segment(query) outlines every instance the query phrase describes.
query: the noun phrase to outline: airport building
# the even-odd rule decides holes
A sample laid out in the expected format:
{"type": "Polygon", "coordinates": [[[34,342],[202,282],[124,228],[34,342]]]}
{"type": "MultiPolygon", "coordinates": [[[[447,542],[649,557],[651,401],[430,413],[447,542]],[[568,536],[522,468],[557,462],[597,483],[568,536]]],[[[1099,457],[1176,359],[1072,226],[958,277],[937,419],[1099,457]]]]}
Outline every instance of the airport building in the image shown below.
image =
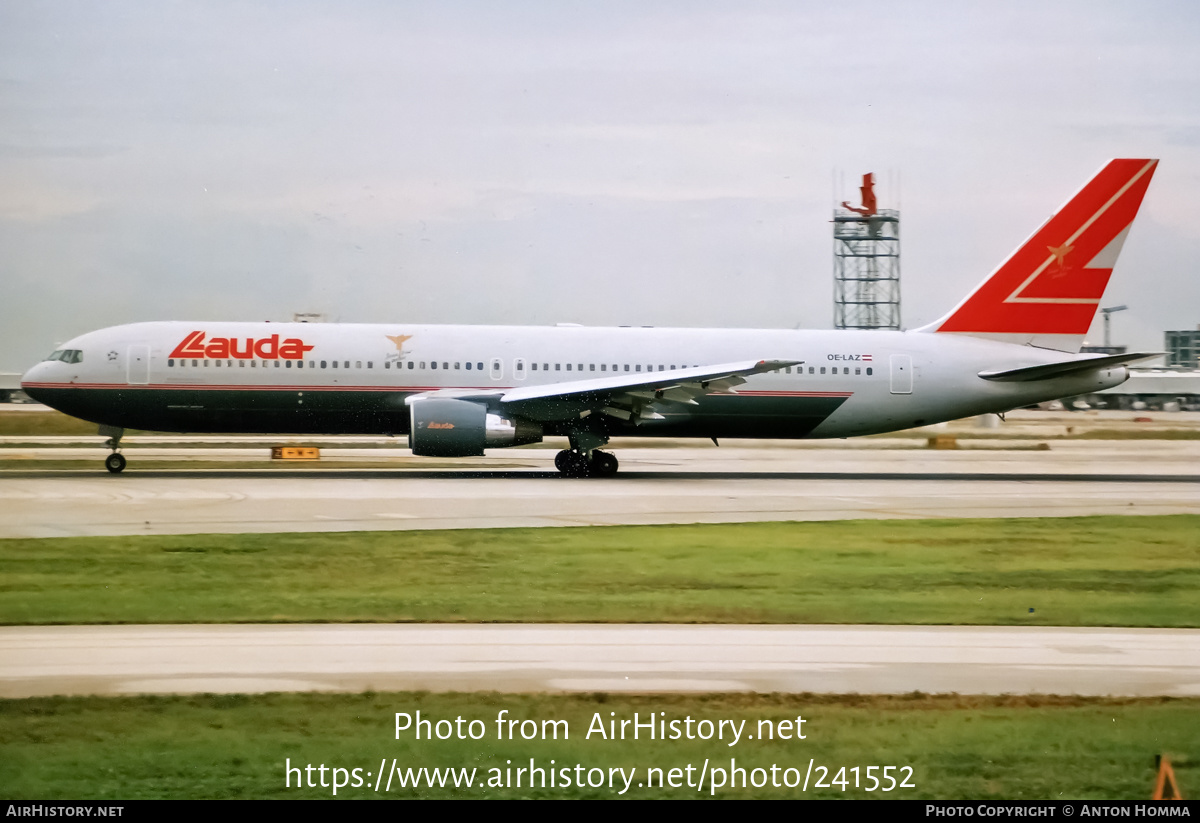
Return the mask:
{"type": "Polygon", "coordinates": [[[1164,347],[1167,353],[1166,365],[1195,369],[1200,367],[1200,326],[1195,330],[1171,331],[1165,332],[1165,343],[1164,347]]]}
{"type": "Polygon", "coordinates": [[[21,374],[17,373],[0,373],[0,403],[21,402],[30,402],[28,397],[20,387],[21,374]]]}

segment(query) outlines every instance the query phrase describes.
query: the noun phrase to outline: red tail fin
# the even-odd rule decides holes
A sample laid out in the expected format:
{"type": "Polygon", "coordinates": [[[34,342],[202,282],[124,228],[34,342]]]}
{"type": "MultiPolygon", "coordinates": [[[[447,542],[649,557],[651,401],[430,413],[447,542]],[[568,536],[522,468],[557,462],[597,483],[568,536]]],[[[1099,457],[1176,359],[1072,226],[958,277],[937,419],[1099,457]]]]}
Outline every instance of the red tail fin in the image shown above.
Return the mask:
{"type": "Polygon", "coordinates": [[[923,330],[962,333],[1076,352],[1090,326],[1126,236],[1137,213],[1158,160],[1140,159],[1113,159],[950,314],[923,330]]]}

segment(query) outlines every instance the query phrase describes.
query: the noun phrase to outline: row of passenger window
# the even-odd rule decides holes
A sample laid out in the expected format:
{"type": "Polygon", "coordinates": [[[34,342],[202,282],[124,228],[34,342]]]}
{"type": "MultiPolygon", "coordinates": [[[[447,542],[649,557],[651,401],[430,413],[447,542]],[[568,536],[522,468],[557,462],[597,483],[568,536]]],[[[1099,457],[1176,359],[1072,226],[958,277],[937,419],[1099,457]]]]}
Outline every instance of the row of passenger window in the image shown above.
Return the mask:
{"type": "MultiPolygon", "coordinates": [[[[271,362],[275,368],[305,368],[305,360],[276,360],[272,361],[242,360],[178,359],[168,359],[168,367],[188,367],[207,367],[211,365],[215,367],[225,366],[231,368],[236,364],[244,369],[248,363],[251,368],[261,367],[266,369],[271,362]]],[[[352,361],[320,361],[310,360],[307,368],[317,368],[350,369],[352,361]]],[[[363,369],[363,361],[354,361],[354,368],[363,369]]],[[[373,369],[373,361],[366,361],[366,368],[373,369]]]]}
{"type": "MultiPolygon", "coordinates": [[[[305,360],[277,360],[272,361],[242,360],[178,359],[168,359],[168,367],[195,367],[224,366],[232,368],[236,362],[239,367],[258,367],[267,368],[269,363],[273,363],[275,368],[305,368],[305,360]]],[[[363,369],[363,361],[319,361],[309,360],[307,368],[334,369],[350,369],[353,362],[356,369],[363,369]]],[[[440,361],[428,361],[428,368],[434,370],[461,370],[464,365],[462,361],[440,361]]],[[[626,372],[643,373],[643,364],[637,364],[612,364],[611,372],[626,372]]],[[[585,364],[555,363],[553,371],[585,372],[585,364]]],[[[395,362],[395,369],[427,369],[427,361],[413,361],[395,362]]],[[[669,366],[648,364],[644,367],[645,372],[676,370],[677,366],[673,364],[669,366]]],[[[514,363],[515,377],[524,377],[526,366],[524,359],[516,359],[514,363]]],[[[551,371],[550,363],[529,363],[530,371],[551,371]]],[[[807,375],[826,375],[827,367],[807,366],[807,375]]],[[[485,364],[481,361],[472,363],[468,361],[464,363],[466,370],[483,371],[485,364]]],[[[492,360],[492,372],[494,377],[499,377],[501,365],[499,360],[492,360]]],[[[792,374],[794,369],[790,366],[772,372],[792,374]]],[[[80,355],[77,350],[69,350],[55,355],[80,355]]],[[[62,359],[67,362],[79,362],[79,359],[69,359],[52,355],[50,359],[62,359]]],[[[587,371],[597,372],[597,364],[587,364],[587,371]]],[[[851,367],[841,367],[841,374],[851,375],[851,367]]],[[[801,375],[805,373],[805,367],[797,366],[794,373],[801,375]]],[[[608,364],[599,364],[599,372],[608,372],[608,364]]],[[[828,367],[830,374],[839,374],[839,367],[828,367]]],[[[862,375],[863,367],[854,367],[854,375],[862,375]]],[[[865,367],[866,376],[873,376],[873,367],[865,367]]],[[[366,369],[373,369],[374,361],[366,361],[366,369]]],[[[390,369],[393,363],[384,361],[384,369],[390,369]]]]}
{"type": "MultiPolygon", "coordinates": [[[[811,375],[819,373],[824,376],[827,372],[825,366],[817,367],[809,366],[807,369],[807,374],[811,375]]],[[[792,367],[786,367],[781,370],[777,369],[772,372],[777,374],[781,372],[792,374],[792,367]]],[[[805,369],[802,365],[795,368],[795,374],[801,375],[805,373],[805,369]]],[[[853,375],[863,375],[863,367],[854,367],[853,375]]],[[[841,374],[851,375],[851,367],[841,367],[841,374]]],[[[830,374],[839,374],[839,367],[829,367],[830,374]]],[[[865,367],[865,374],[868,376],[873,375],[873,367],[865,367]]]]}

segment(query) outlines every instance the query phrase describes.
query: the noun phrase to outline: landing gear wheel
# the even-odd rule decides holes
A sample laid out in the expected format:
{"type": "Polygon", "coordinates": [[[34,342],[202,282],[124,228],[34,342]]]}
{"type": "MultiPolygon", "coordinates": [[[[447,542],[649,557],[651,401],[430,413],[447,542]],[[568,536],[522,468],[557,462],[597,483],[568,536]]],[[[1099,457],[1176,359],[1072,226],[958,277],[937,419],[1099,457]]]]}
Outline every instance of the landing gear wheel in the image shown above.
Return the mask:
{"type": "Polygon", "coordinates": [[[127,461],[122,454],[114,452],[107,457],[105,461],[105,466],[110,473],[120,473],[125,469],[127,461]]]}
{"type": "Polygon", "coordinates": [[[590,475],[597,477],[608,477],[616,474],[619,466],[617,458],[613,455],[609,453],[603,452],[597,450],[592,452],[592,459],[590,465],[590,475]]]}
{"type": "Polygon", "coordinates": [[[570,477],[582,477],[588,474],[589,465],[586,457],[578,452],[570,450],[562,450],[555,456],[555,467],[564,475],[570,477]]]}

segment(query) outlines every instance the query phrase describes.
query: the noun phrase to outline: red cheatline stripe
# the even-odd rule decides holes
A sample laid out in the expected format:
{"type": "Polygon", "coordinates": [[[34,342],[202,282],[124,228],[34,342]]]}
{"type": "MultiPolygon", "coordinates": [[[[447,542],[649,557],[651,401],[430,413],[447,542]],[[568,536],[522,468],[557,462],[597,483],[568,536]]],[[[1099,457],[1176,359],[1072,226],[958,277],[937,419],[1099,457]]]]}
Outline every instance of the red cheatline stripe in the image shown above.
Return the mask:
{"type": "MultiPolygon", "coordinates": [[[[156,390],[179,391],[257,391],[390,392],[417,392],[447,389],[478,391],[505,391],[513,387],[491,386],[482,387],[458,386],[449,387],[429,386],[334,386],[284,385],[268,386],[179,384],[109,384],[67,383],[24,383],[22,387],[33,388],[106,390],[156,390]]],[[[812,397],[850,397],[854,392],[786,391],[739,391],[720,394],[747,396],[812,397]]]]}
{"type": "Polygon", "coordinates": [[[494,386],[481,387],[399,386],[346,386],[288,385],[222,385],[200,384],[101,384],[75,383],[22,383],[23,387],[36,388],[133,390],[242,391],[365,391],[408,392],[433,391],[448,388],[467,390],[492,391],[505,391],[512,387],[494,386]]]}
{"type": "Polygon", "coordinates": [[[818,392],[814,391],[806,392],[768,391],[737,391],[736,394],[740,396],[770,396],[793,397],[848,397],[852,396],[853,392],[818,392]]]}

